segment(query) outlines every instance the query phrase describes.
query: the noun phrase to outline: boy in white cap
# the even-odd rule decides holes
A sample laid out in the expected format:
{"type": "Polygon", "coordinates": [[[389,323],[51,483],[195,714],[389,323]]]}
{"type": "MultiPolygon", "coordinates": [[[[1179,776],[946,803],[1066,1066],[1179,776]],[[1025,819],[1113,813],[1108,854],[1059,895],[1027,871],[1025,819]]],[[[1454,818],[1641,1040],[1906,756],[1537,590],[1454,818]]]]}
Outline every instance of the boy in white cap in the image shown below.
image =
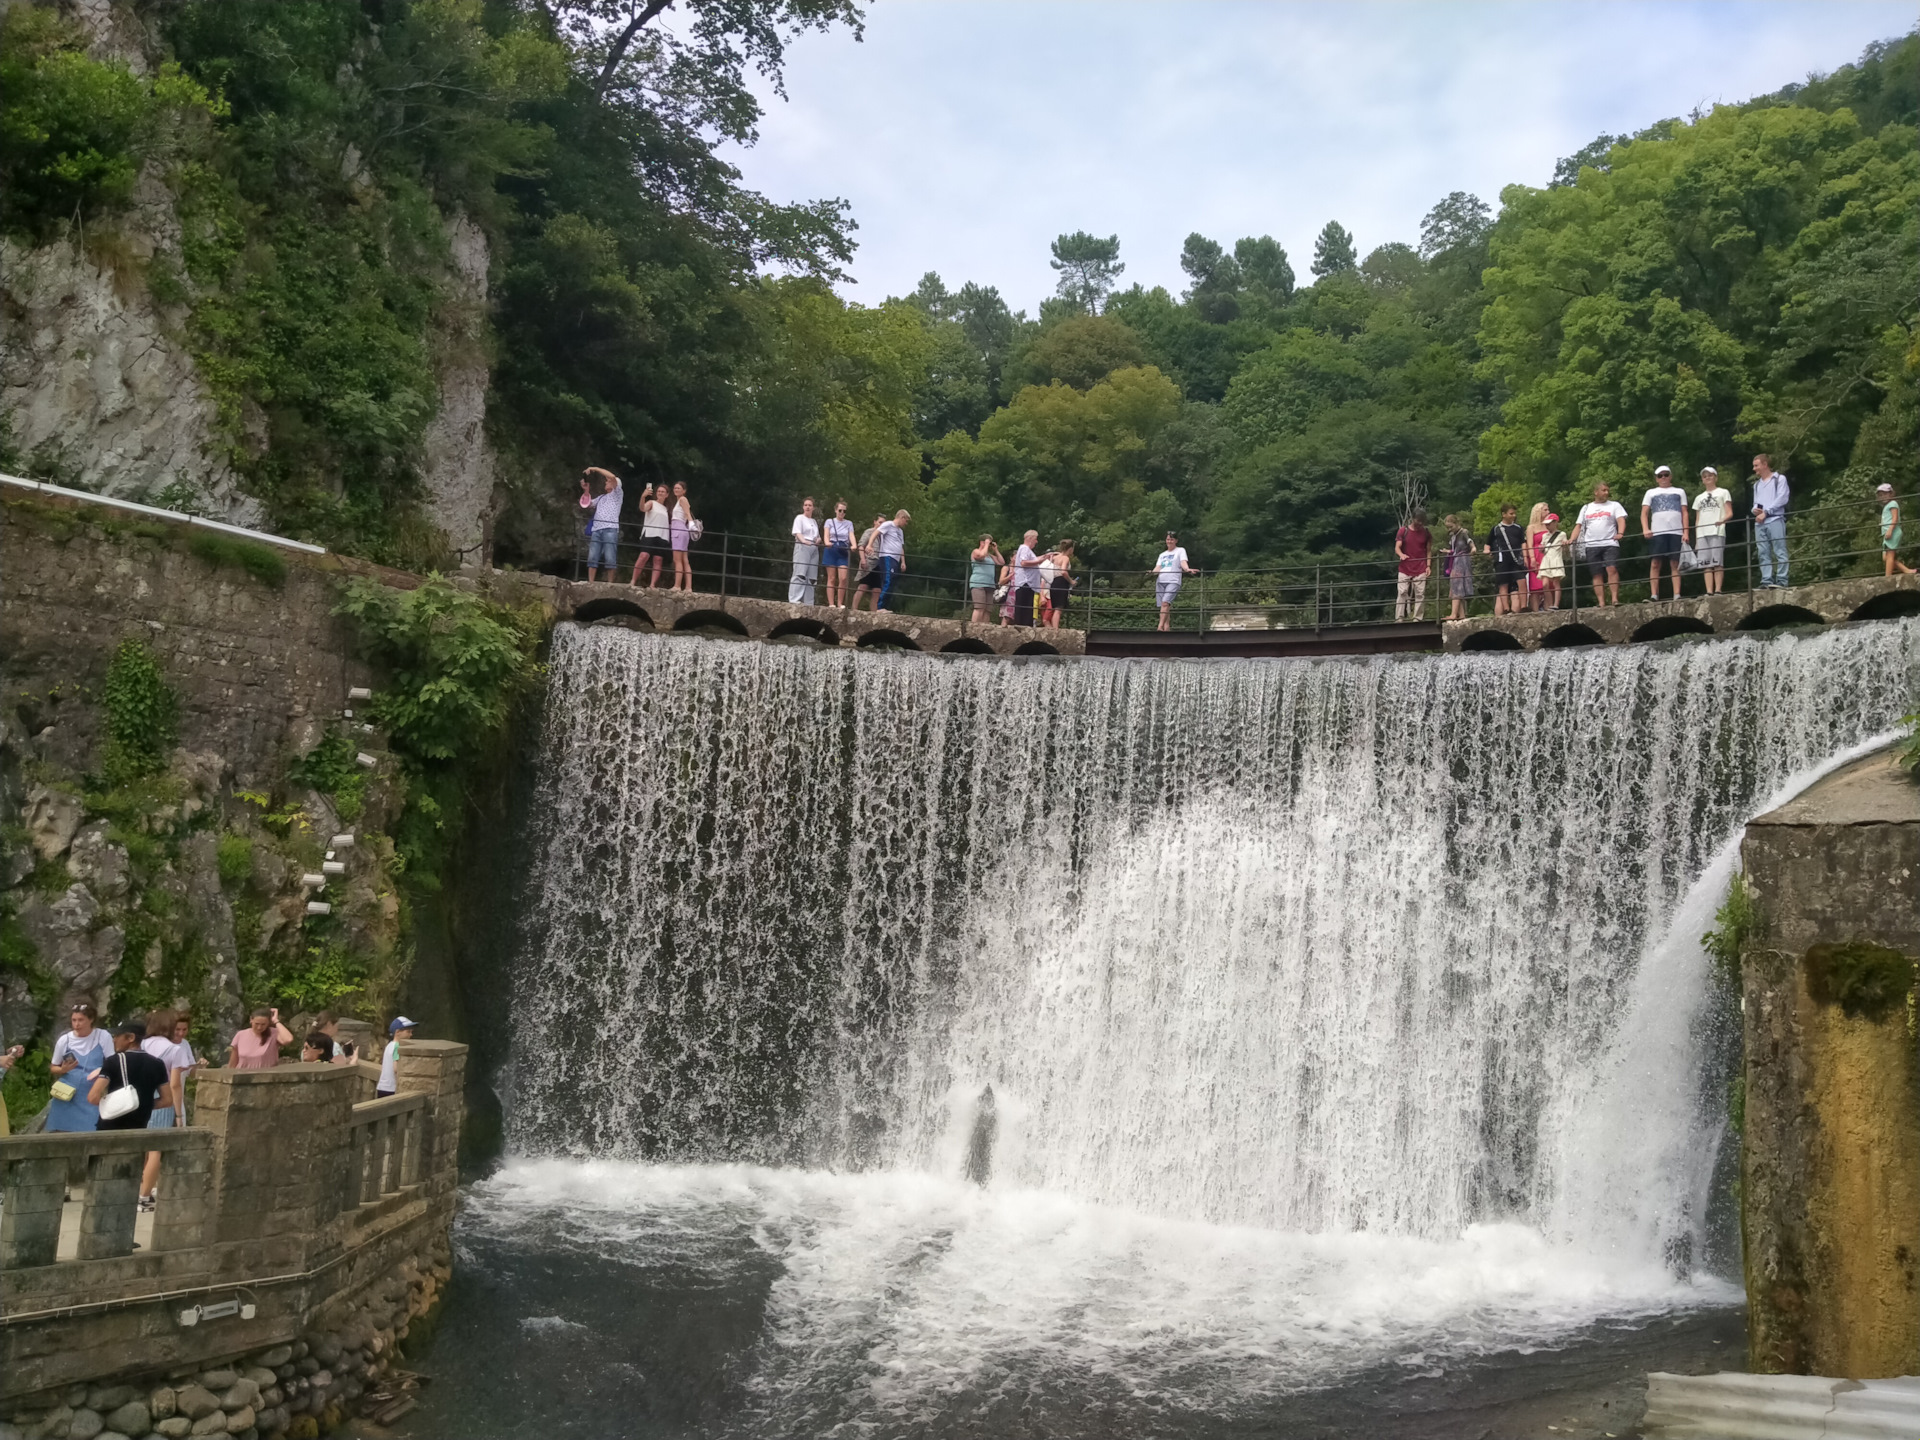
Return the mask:
{"type": "Polygon", "coordinates": [[[1881,503],[1880,526],[1885,577],[1890,578],[1896,573],[1915,574],[1914,568],[1898,560],[1897,552],[1902,542],[1903,534],[1901,508],[1890,483],[1881,483],[1877,488],[1877,497],[1881,503]]]}
{"type": "Polygon", "coordinates": [[[404,1016],[394,1018],[390,1026],[390,1038],[383,1052],[380,1077],[376,1089],[376,1098],[384,1098],[395,1093],[397,1086],[397,1063],[399,1052],[399,1042],[412,1037],[416,1022],[404,1016]]]}
{"type": "Polygon", "coordinates": [[[1654,472],[1655,485],[1643,494],[1641,521],[1642,535],[1647,538],[1650,558],[1650,600],[1660,600],[1660,578],[1664,567],[1671,576],[1672,599],[1679,600],[1681,580],[1680,553],[1686,542],[1688,512],[1684,492],[1675,484],[1669,466],[1659,465],[1654,472]]]}
{"type": "Polygon", "coordinates": [[[1700,473],[1701,489],[1692,502],[1691,508],[1694,520],[1694,547],[1708,595],[1721,594],[1724,584],[1726,527],[1732,512],[1732,496],[1720,483],[1716,468],[1707,465],[1700,473]]]}

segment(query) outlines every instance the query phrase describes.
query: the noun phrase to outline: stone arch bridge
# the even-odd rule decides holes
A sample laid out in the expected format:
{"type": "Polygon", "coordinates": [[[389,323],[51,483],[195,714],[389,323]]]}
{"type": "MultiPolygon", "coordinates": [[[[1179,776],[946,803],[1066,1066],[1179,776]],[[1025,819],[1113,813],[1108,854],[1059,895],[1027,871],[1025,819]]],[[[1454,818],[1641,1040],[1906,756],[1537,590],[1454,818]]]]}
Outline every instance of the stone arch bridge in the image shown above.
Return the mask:
{"type": "Polygon", "coordinates": [[[774,640],[792,637],[830,645],[864,649],[897,649],[986,656],[1077,656],[1085,654],[1085,635],[1082,631],[986,625],[886,611],[854,611],[707,593],[635,588],[616,582],[561,582],[554,603],[557,617],[585,623],[614,623],[645,631],[731,635],[746,639],[774,640]]]}
{"type": "Polygon", "coordinates": [[[1602,609],[1587,607],[1535,614],[1477,618],[1443,625],[1443,644],[1448,651],[1530,650],[1655,641],[1690,635],[1704,636],[1768,630],[1799,625],[1821,625],[1920,614],[1920,576],[1898,575],[1892,578],[1859,577],[1778,589],[1684,598],[1678,601],[1643,602],[1602,609]]]}

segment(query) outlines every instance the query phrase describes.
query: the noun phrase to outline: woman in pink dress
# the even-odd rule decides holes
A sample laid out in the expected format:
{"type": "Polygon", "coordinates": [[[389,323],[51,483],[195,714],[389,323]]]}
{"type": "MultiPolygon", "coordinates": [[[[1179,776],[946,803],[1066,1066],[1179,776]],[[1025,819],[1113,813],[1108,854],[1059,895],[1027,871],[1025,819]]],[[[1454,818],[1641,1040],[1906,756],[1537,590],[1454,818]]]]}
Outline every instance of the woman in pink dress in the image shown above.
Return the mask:
{"type": "Polygon", "coordinates": [[[1527,582],[1529,609],[1537,613],[1543,608],[1545,583],[1542,572],[1548,542],[1551,537],[1551,527],[1548,521],[1548,505],[1544,502],[1536,502],[1531,509],[1526,531],[1526,558],[1528,569],[1527,582]]]}
{"type": "Polygon", "coordinates": [[[278,1066],[280,1046],[292,1043],[293,1037],[289,1029],[281,1022],[276,1008],[257,1006],[251,1011],[248,1028],[238,1031],[230,1042],[228,1062],[230,1067],[241,1069],[263,1069],[278,1066]]]}

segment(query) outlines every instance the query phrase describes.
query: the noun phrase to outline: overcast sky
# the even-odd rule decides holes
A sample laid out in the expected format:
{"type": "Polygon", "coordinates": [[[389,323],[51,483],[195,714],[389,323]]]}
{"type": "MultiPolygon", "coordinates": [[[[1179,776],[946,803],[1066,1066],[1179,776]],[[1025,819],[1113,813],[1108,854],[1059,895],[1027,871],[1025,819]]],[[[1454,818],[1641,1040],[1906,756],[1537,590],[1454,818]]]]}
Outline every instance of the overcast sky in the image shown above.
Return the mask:
{"type": "Polygon", "coordinates": [[[1183,288],[1178,249],[1193,229],[1223,241],[1267,233],[1282,241],[1303,284],[1317,230],[1334,217],[1355,234],[1361,254],[1390,239],[1417,243],[1420,218],[1440,196],[1462,188],[1496,206],[1503,184],[1546,184],[1555,162],[1603,132],[1628,132],[1701,105],[1744,99],[1852,60],[1870,41],[1898,36],[1915,24],[1912,0],[1777,0],[1773,3],[1119,3],[1115,0],[875,0],[860,44],[843,31],[804,39],[789,52],[787,102],[768,96],[759,146],[734,155],[750,185],[779,200],[846,197],[860,228],[849,297],[870,304],[911,289],[929,268],[955,288],[966,279],[998,286],[1011,305],[1032,312],[1053,287],[1047,248],[1057,234],[1078,229],[1120,235],[1127,282],[1183,288]]]}

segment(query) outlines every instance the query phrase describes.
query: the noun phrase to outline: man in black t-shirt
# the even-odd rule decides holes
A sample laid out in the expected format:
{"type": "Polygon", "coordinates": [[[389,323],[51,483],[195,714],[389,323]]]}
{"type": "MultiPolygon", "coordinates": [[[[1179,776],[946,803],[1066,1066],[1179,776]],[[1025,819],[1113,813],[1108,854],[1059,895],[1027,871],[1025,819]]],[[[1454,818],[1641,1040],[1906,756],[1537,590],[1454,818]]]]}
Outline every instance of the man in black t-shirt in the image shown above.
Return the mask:
{"type": "Polygon", "coordinates": [[[115,1054],[107,1058],[90,1087],[88,1101],[97,1107],[107,1094],[130,1085],[140,1099],[135,1109],[113,1119],[99,1119],[96,1129],[101,1131],[145,1130],[162,1091],[168,1089],[169,1077],[165,1062],[139,1048],[145,1031],[139,1026],[123,1025],[114,1031],[115,1054]]]}
{"type": "Polygon", "coordinates": [[[1500,521],[1489,534],[1484,553],[1493,556],[1497,589],[1494,614],[1519,614],[1528,569],[1525,532],[1517,522],[1517,506],[1507,505],[1502,508],[1500,521]]]}

